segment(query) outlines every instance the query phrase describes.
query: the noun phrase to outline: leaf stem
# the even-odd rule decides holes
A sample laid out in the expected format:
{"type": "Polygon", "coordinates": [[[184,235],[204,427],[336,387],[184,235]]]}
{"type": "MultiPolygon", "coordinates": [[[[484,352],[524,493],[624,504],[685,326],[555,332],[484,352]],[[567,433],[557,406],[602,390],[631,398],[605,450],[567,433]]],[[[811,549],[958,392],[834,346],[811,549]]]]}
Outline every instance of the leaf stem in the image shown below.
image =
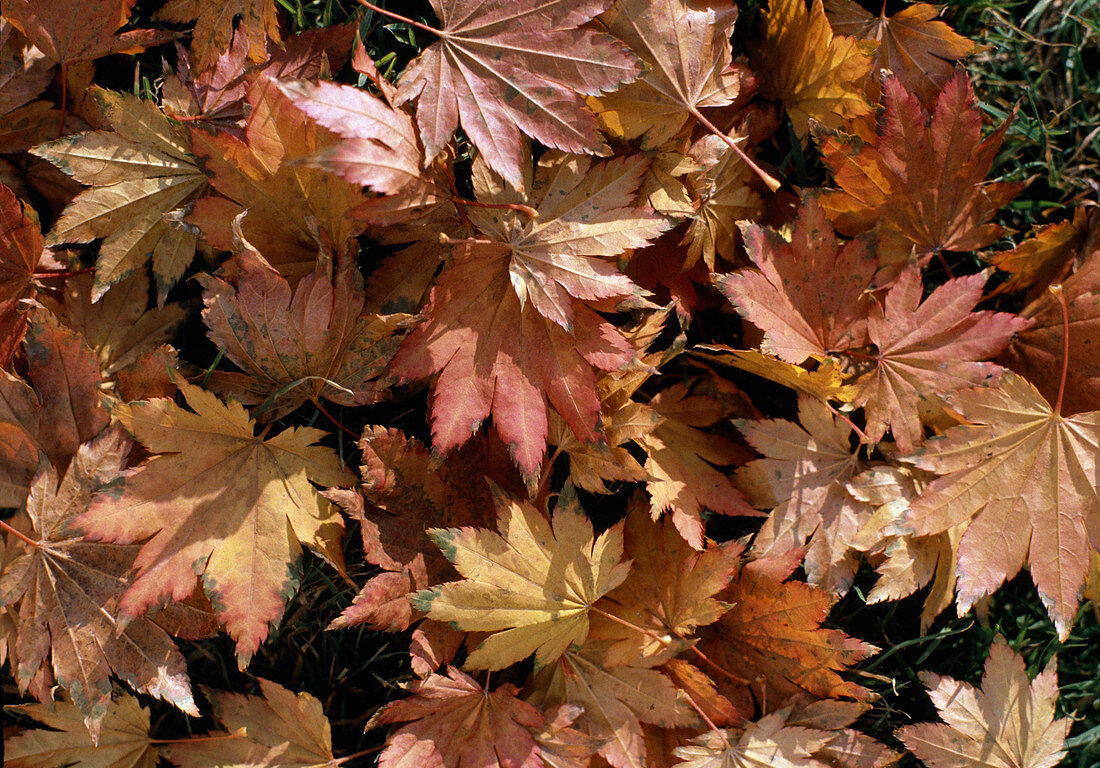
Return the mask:
{"type": "Polygon", "coordinates": [[[359,435],[356,434],[333,417],[323,406],[318,399],[313,401],[313,405],[338,428],[350,436],[356,443],[359,439],[359,435]]]}
{"type": "Polygon", "coordinates": [[[773,192],[777,191],[781,186],[780,182],[757,165],[740,147],[737,143],[726,134],[720,130],[703,115],[697,107],[692,106],[689,111],[702,125],[725,142],[759,177],[768,187],[773,192]]]}
{"type": "Polygon", "coordinates": [[[1068,307],[1061,283],[1048,286],[1048,291],[1053,295],[1060,306],[1062,314],[1064,331],[1063,336],[1063,357],[1061,375],[1056,403],[1054,407],[1054,412],[1057,416],[1061,416],[1061,412],[1065,387],[1067,379],[1070,352],[1069,331],[1069,320],[1068,307]]]}
{"type": "Polygon", "coordinates": [[[28,545],[37,549],[40,549],[40,543],[31,539],[4,521],[0,519],[0,527],[16,537],[28,545]]]}
{"type": "Polygon", "coordinates": [[[733,681],[746,685],[750,684],[750,681],[726,669],[712,660],[696,646],[692,645],[689,649],[704,663],[733,681]]]}
{"type": "Polygon", "coordinates": [[[538,219],[539,215],[538,211],[527,205],[519,203],[487,203],[475,200],[466,199],[452,194],[451,201],[458,205],[489,209],[502,209],[513,210],[521,212],[531,219],[538,219]]]}
{"type": "Polygon", "coordinates": [[[361,5],[382,15],[403,23],[409,24],[415,28],[425,31],[440,37],[445,37],[444,33],[438,30],[423,24],[412,19],[382,8],[366,0],[357,0],[361,5]]]}

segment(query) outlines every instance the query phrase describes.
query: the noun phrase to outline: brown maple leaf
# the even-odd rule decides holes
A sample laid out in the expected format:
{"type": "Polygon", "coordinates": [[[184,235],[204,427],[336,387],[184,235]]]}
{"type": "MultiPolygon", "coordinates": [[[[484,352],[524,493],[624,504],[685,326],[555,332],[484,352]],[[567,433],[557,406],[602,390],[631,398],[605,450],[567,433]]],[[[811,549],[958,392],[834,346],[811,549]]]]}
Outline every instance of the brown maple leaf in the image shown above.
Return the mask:
{"type": "Polygon", "coordinates": [[[25,302],[33,298],[37,292],[34,278],[43,255],[43,239],[37,213],[30,206],[19,199],[9,187],[0,183],[0,328],[5,330],[0,342],[0,367],[8,368],[12,356],[23,338],[26,328],[28,307],[25,302]]]}
{"type": "Polygon", "coordinates": [[[215,131],[207,126],[192,126],[191,139],[214,188],[229,200],[210,197],[199,200],[186,220],[200,227],[211,244],[224,250],[241,251],[227,224],[244,212],[240,227],[243,238],[294,284],[314,269],[318,251],[326,248],[343,257],[356,251],[353,240],[364,228],[347,214],[364,200],[359,188],[334,175],[300,162],[322,149],[339,145],[340,139],[311,119],[280,91],[275,80],[264,75],[251,86],[248,93],[249,115],[243,140],[225,131],[215,131]]]}
{"type": "Polygon", "coordinates": [[[847,493],[846,482],[860,470],[859,446],[853,451],[851,443],[852,428],[833,415],[822,402],[802,395],[798,402],[800,425],[783,419],[756,421],[736,420],[735,424],[751,445],[767,457],[752,461],[737,470],[737,486],[755,506],[773,510],[754,540],[753,550],[759,555],[780,554],[807,544],[804,564],[808,582],[837,594],[845,594],[853,581],[859,561],[850,548],[850,540],[862,524],[861,517],[871,510],[847,493]]]}
{"type": "Polygon", "coordinates": [[[1027,306],[1021,314],[1033,320],[1033,325],[1019,335],[996,361],[1027,377],[1049,401],[1059,397],[1063,365],[1067,366],[1061,404],[1061,412],[1071,414],[1100,409],[1100,274],[1100,248],[1095,248],[1078,270],[1061,284],[1069,320],[1066,328],[1059,297],[1046,292],[1027,306]],[[1069,348],[1067,361],[1065,347],[1067,332],[1069,348]]]}
{"type": "Polygon", "coordinates": [[[415,765],[459,766],[468,765],[483,768],[543,768],[542,750],[535,740],[534,731],[543,727],[546,718],[537,708],[517,698],[518,689],[514,685],[504,684],[489,692],[460,670],[449,666],[446,676],[435,674],[412,685],[412,697],[387,704],[371,721],[372,725],[414,721],[392,732],[379,759],[379,768],[411,768],[415,765]]]}
{"type": "Polygon", "coordinates": [[[928,672],[919,673],[944,723],[907,726],[899,730],[897,735],[916,756],[931,768],[1053,768],[1065,755],[1064,742],[1072,722],[1067,718],[1054,718],[1058,694],[1055,658],[1050,660],[1046,668],[1029,683],[1023,659],[1007,645],[1003,637],[997,636],[986,661],[980,687],[928,672]]]}
{"type": "Polygon", "coordinates": [[[415,26],[441,36],[407,67],[398,81],[397,103],[417,99],[416,118],[426,157],[433,158],[442,150],[459,124],[490,166],[517,187],[523,178],[522,131],[545,145],[568,152],[603,154],[606,150],[593,115],[585,106],[583,97],[611,90],[637,77],[642,65],[621,41],[582,26],[607,8],[613,0],[521,0],[517,2],[466,0],[432,0],[432,6],[443,27],[438,31],[414,22],[415,26]]]}
{"type": "Polygon", "coordinates": [[[584,645],[569,650],[554,664],[537,673],[532,683],[534,690],[528,700],[542,707],[570,703],[582,706],[584,710],[574,725],[578,730],[601,743],[599,752],[614,768],[648,768],[657,757],[649,755],[643,734],[643,723],[668,728],[698,726],[699,719],[683,692],[679,691],[668,677],[660,671],[631,665],[607,667],[601,663],[601,648],[584,645]]]}
{"type": "Polygon", "coordinates": [[[375,402],[389,394],[374,381],[384,370],[401,340],[398,332],[407,316],[373,314],[364,309],[363,280],[355,265],[343,259],[335,268],[330,257],[322,254],[314,271],[302,279],[292,293],[289,283],[254,250],[247,249],[235,258],[236,288],[217,278],[203,276],[205,310],[202,314],[211,338],[245,374],[217,373],[210,380],[211,390],[232,393],[247,404],[266,403],[265,420],[279,418],[307,401],[319,402],[323,398],[348,407],[375,402]]]}
{"type": "Polygon", "coordinates": [[[76,333],[59,324],[48,313],[41,313],[31,320],[24,343],[30,385],[7,371],[0,371],[0,500],[4,506],[18,507],[23,504],[33,476],[37,473],[40,451],[47,457],[58,472],[63,472],[80,445],[96,436],[108,425],[109,417],[100,400],[100,373],[96,358],[76,333]]]}
{"type": "Polygon", "coordinates": [[[730,33],[737,16],[735,9],[692,8],[680,0],[618,0],[599,18],[605,27],[639,55],[647,67],[638,80],[613,93],[591,99],[597,111],[601,127],[612,135],[629,141],[643,136],[642,147],[651,149],[666,144],[695,116],[701,115],[700,108],[726,106],[739,96],[742,74],[731,67],[730,33]]]}
{"type": "Polygon", "coordinates": [[[821,0],[814,0],[808,11],[804,0],[772,0],[764,17],[760,40],[750,47],[752,68],[761,75],[761,95],[784,102],[797,134],[806,135],[811,118],[831,128],[838,128],[844,120],[870,113],[871,106],[864,97],[860,82],[870,69],[869,47],[848,36],[835,36],[826,17],[821,0]]]}
{"type": "Polygon", "coordinates": [[[27,729],[10,738],[5,735],[5,767],[10,768],[45,768],[62,765],[77,768],[134,768],[156,765],[161,749],[150,736],[150,712],[132,695],[124,692],[106,708],[97,740],[89,732],[79,707],[65,700],[41,704],[9,705],[11,711],[39,722],[52,730],[27,729]]]}
{"type": "Polygon", "coordinates": [[[167,293],[183,273],[195,254],[195,234],[170,223],[165,216],[190,201],[206,186],[207,179],[193,154],[186,131],[163,115],[155,104],[132,95],[93,88],[89,93],[113,131],[92,131],[62,138],[36,147],[33,151],[92,189],[83,190],[65,209],[48,235],[47,245],[104,238],[96,264],[93,300],[98,300],[108,288],[151,260],[158,284],[158,299],[162,304],[167,293]]]}
{"type": "Polygon", "coordinates": [[[63,303],[54,310],[58,316],[64,318],[67,326],[81,335],[98,359],[103,382],[101,388],[106,392],[116,392],[123,400],[146,399],[132,396],[140,392],[146,397],[169,396],[175,392],[175,384],[166,363],[174,367],[175,354],[167,344],[182,326],[188,314],[184,306],[178,303],[171,303],[148,309],[149,277],[147,269],[143,268],[109,288],[97,302],[93,302],[94,281],[91,275],[79,274],[67,278],[64,288],[63,303]]]}
{"type": "Polygon", "coordinates": [[[269,624],[280,618],[287,599],[297,584],[293,566],[304,542],[332,562],[340,563],[342,520],[309,482],[333,486],[348,485],[353,480],[330,449],[313,444],[325,433],[311,428],[290,428],[265,441],[254,436],[254,423],[239,403],[224,404],[212,394],[181,381],[180,388],[194,412],[186,411],[165,398],[116,406],[113,413],[155,456],[100,493],[76,523],[91,539],[122,542],[146,541],[135,563],[137,576],[119,605],[121,617],[133,617],[164,598],[183,599],[193,591],[199,574],[219,618],[236,642],[242,669],[266,636],[269,624]]]}
{"type": "Polygon", "coordinates": [[[820,202],[839,232],[850,237],[879,227],[879,259],[885,263],[905,262],[913,252],[922,262],[939,250],[967,251],[985,247],[1001,235],[1002,227],[989,222],[998,209],[1024,188],[1021,182],[984,183],[1010,122],[1006,122],[982,141],[981,114],[968,77],[961,69],[945,84],[931,116],[894,76],[883,81],[885,108],[874,143],[866,143],[854,137],[823,131],[818,135],[823,157],[841,191],[824,193],[820,202]]]}
{"type": "Polygon", "coordinates": [[[183,768],[217,768],[227,766],[266,768],[278,766],[301,768],[324,768],[338,764],[332,753],[331,727],[319,700],[308,693],[295,693],[269,680],[257,677],[262,695],[255,696],[223,691],[207,691],[213,710],[213,716],[226,730],[188,740],[184,739],[175,740],[162,748],[169,761],[183,768]]]}
{"type": "Polygon", "coordinates": [[[572,300],[623,299],[641,291],[617,267],[612,259],[655,238],[669,225],[647,207],[633,205],[638,184],[648,164],[643,155],[595,163],[588,157],[551,152],[540,158],[535,176],[524,178],[526,194],[477,175],[474,180],[480,201],[495,204],[526,204],[536,209],[537,217],[509,209],[473,209],[467,214],[476,227],[493,241],[476,247],[492,251],[504,248],[509,253],[509,278],[522,306],[530,301],[535,310],[571,332],[573,323],[572,300]]]}
{"type": "Polygon", "coordinates": [[[137,689],[165,699],[192,715],[197,715],[183,659],[165,631],[141,617],[125,625],[114,618],[119,600],[129,586],[128,575],[138,548],[84,541],[74,527],[75,517],[84,512],[97,489],[119,476],[130,447],[129,439],[116,427],[80,447],[63,478],[45,461],[33,480],[26,508],[35,532],[26,539],[29,552],[7,564],[0,580],[0,603],[19,603],[15,640],[19,663],[17,682],[25,690],[42,665],[49,665],[57,682],[66,689],[95,739],[112,697],[108,675],[114,673],[137,689]]]}
{"type": "Polygon", "coordinates": [[[874,367],[858,379],[853,405],[866,407],[866,433],[872,442],[878,442],[889,427],[900,450],[906,454],[924,439],[919,410],[921,401],[946,395],[971,386],[994,382],[1003,369],[992,363],[978,361],[993,357],[1005,348],[1014,335],[1030,326],[1029,320],[1006,313],[972,312],[974,306],[981,300],[986,274],[979,274],[950,280],[939,286],[922,302],[923,289],[919,270],[914,266],[902,272],[887,294],[882,305],[875,304],[868,319],[868,337],[875,347],[871,362],[874,367]]]}
{"type": "Polygon", "coordinates": [[[196,22],[192,35],[191,52],[198,70],[206,70],[213,66],[220,55],[229,49],[234,33],[234,22],[237,18],[248,42],[248,55],[254,61],[259,62],[265,59],[268,38],[278,43],[281,39],[275,0],[225,0],[215,3],[210,3],[203,0],[170,0],[154,14],[155,19],[178,23],[196,22]]]}
{"type": "MultiPolygon", "coordinates": [[[[956,33],[944,22],[935,19],[939,9],[926,3],[915,3],[887,18],[884,8],[876,18],[852,0],[825,0],[825,10],[834,33],[878,42],[878,47],[873,51],[870,73],[877,82],[883,69],[896,76],[904,87],[927,105],[932,105],[944,85],[954,73],[956,61],[979,51],[981,47],[956,33]]],[[[874,102],[878,100],[879,91],[877,87],[868,94],[874,102]]]]}
{"type": "Polygon", "coordinates": [[[32,44],[5,18],[0,18],[0,115],[7,115],[36,97],[48,86],[53,74],[53,63],[45,54],[32,44]]]}
{"type": "Polygon", "coordinates": [[[13,24],[41,51],[50,58],[65,65],[76,62],[94,60],[113,53],[136,53],[148,47],[168,41],[176,37],[175,33],[157,30],[141,29],[118,33],[119,28],[126,25],[136,0],[95,0],[82,4],[77,13],[68,0],[5,0],[3,12],[5,18],[13,24]]]}
{"type": "Polygon", "coordinates": [[[633,348],[607,321],[577,300],[572,300],[572,334],[537,312],[531,301],[522,305],[509,278],[510,255],[501,248],[488,253],[470,248],[455,254],[433,289],[421,323],[409,333],[391,364],[391,374],[399,380],[422,378],[438,373],[431,410],[433,449],[439,452],[447,452],[465,443],[491,413],[497,433],[511,448],[515,461],[527,478],[534,478],[540,467],[548,432],[547,399],[577,436],[586,441],[598,441],[600,405],[596,390],[596,370],[617,370],[633,358],[633,348]]]}
{"type": "Polygon", "coordinates": [[[1090,551],[1100,543],[1100,493],[1095,486],[1096,460],[1100,452],[1100,412],[1090,412],[1067,418],[1060,416],[1028,381],[1012,373],[1005,373],[998,388],[980,387],[950,395],[946,401],[969,422],[927,441],[922,450],[904,461],[945,476],[933,481],[912,504],[898,532],[928,535],[968,522],[958,549],[958,605],[960,614],[1018,572],[1027,563],[1041,599],[1062,638],[1068,636],[1087,575],[1090,551]]]}
{"type": "Polygon", "coordinates": [[[993,295],[1015,292],[1028,289],[1028,300],[1033,301],[1049,285],[1065,279],[1077,261],[1080,267],[1094,251],[1100,250],[1100,211],[1093,205],[1081,205],[1076,208],[1072,219],[1036,228],[1031,237],[1010,250],[993,253],[985,257],[989,263],[1009,274],[1009,278],[996,288],[993,295]]]}
{"type": "Polygon", "coordinates": [[[589,642],[609,643],[603,663],[608,666],[627,664],[654,666],[685,650],[697,628],[713,623],[730,607],[714,598],[726,586],[739,569],[743,545],[736,542],[712,546],[701,552],[691,548],[669,520],[653,522],[643,502],[634,504],[625,529],[626,554],[635,562],[644,563],[645,567],[632,570],[626,581],[596,604],[600,610],[591,619],[589,642]]]}
{"type": "Polygon", "coordinates": [[[870,305],[869,290],[879,262],[874,258],[873,239],[861,237],[839,246],[830,224],[816,198],[810,197],[799,209],[789,242],[776,232],[753,224],[742,224],[742,233],[749,256],[760,271],[741,271],[720,276],[717,280],[719,288],[745,318],[765,331],[762,351],[775,355],[785,362],[800,364],[808,357],[861,346],[866,341],[866,318],[870,305]]]}
{"type": "Polygon", "coordinates": [[[717,679],[721,690],[741,712],[754,711],[753,699],[770,712],[781,708],[791,697],[804,692],[816,697],[867,699],[871,693],[856,684],[842,680],[838,673],[876,651],[875,647],[852,638],[837,630],[820,628],[832,602],[829,593],[807,584],[784,581],[799,563],[800,551],[794,550],[783,555],[755,560],[743,567],[738,580],[717,597],[732,606],[716,623],[700,631],[703,640],[699,647],[711,660],[731,674],[717,679]]]}

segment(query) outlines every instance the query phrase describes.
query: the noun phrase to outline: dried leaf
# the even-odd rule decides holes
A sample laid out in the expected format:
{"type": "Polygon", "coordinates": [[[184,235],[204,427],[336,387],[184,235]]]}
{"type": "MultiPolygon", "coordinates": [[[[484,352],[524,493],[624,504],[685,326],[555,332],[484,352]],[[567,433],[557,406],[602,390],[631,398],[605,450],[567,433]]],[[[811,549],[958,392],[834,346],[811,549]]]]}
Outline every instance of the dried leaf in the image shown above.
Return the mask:
{"type": "Polygon", "coordinates": [[[184,410],[166,398],[117,406],[114,414],[155,456],[99,495],[77,522],[89,538],[131,543],[148,539],[135,563],[138,575],[120,603],[120,615],[131,618],[164,598],[183,599],[193,591],[199,574],[219,618],[236,642],[239,662],[243,668],[268,633],[268,625],[280,618],[287,599],[298,585],[294,566],[302,542],[339,564],[342,519],[310,484],[347,485],[353,480],[330,449],[313,445],[324,433],[313,428],[290,428],[265,441],[254,436],[254,424],[239,403],[224,404],[210,393],[181,381],[180,388],[194,412],[184,410]]]}
{"type": "Polygon", "coordinates": [[[234,20],[239,18],[248,43],[249,57],[254,61],[264,61],[268,37],[276,42],[281,40],[275,0],[229,0],[212,4],[203,0],[170,0],[153,15],[156,19],[178,23],[197,21],[192,34],[191,50],[197,70],[205,70],[213,66],[220,55],[229,48],[233,36],[234,20]]]}
{"type": "Polygon", "coordinates": [[[137,53],[147,47],[171,40],[175,34],[158,30],[139,29],[118,33],[119,28],[128,24],[130,13],[136,0],[92,0],[82,5],[76,13],[68,0],[5,0],[3,16],[18,28],[36,47],[52,60],[66,64],[83,61],[90,61],[114,53],[137,53]]]}

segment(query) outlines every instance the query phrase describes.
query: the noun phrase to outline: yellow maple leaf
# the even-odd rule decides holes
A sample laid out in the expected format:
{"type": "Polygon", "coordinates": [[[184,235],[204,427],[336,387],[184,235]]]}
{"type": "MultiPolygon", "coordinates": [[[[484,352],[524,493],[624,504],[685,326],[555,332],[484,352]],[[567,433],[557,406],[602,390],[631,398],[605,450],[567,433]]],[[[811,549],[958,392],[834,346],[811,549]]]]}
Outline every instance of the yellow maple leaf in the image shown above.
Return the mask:
{"type": "Polygon", "coordinates": [[[552,523],[530,504],[511,498],[494,488],[500,533],[474,528],[429,529],[429,533],[465,580],[445,584],[417,593],[413,603],[433,619],[452,622],[459,629],[494,633],[469,655],[465,666],[472,669],[501,669],[534,654],[539,667],[556,660],[572,644],[582,642],[588,633],[590,608],[599,598],[622,583],[630,569],[629,561],[623,563],[623,533],[621,523],[594,538],[593,528],[568,489],[562,493],[552,523]]]}
{"type": "Polygon", "coordinates": [[[815,0],[808,12],[804,0],[771,0],[768,13],[764,14],[761,41],[750,50],[753,69],[762,76],[761,92],[764,96],[784,102],[799,137],[806,136],[810,118],[836,129],[844,120],[866,114],[872,109],[862,94],[861,82],[871,67],[870,53],[875,43],[860,42],[851,37],[833,35],[821,0],[815,0]]]}

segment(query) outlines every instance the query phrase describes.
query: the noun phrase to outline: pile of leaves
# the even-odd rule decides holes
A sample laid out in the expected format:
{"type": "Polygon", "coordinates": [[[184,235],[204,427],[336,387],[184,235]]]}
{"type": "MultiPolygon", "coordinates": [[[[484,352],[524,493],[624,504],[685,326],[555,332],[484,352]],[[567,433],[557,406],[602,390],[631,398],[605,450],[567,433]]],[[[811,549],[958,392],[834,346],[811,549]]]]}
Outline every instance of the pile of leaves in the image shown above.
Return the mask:
{"type": "Polygon", "coordinates": [[[927,672],[923,680],[943,723],[905,726],[883,742],[854,727],[874,697],[846,671],[879,650],[822,622],[864,568],[876,573],[869,604],[920,594],[924,630],[945,610],[971,611],[1026,567],[1060,638],[1068,637],[1100,545],[1100,218],[1084,204],[1005,250],[996,215],[1024,186],[987,178],[1010,122],[986,127],[962,60],[979,49],[918,3],[877,17],[850,0],[770,0],[765,9],[683,0],[436,0],[415,19],[367,3],[346,23],[291,35],[273,0],[167,0],[145,26],[129,24],[133,0],[101,0],[73,13],[69,0],[5,0],[0,31],[0,505],[13,511],[2,521],[0,651],[20,692],[39,701],[13,707],[26,727],[5,735],[8,765],[306,766],[373,762],[362,753],[336,757],[321,701],[261,678],[257,694],[196,688],[179,645],[224,632],[245,671],[299,588],[303,557],[315,559],[352,600],[327,631],[404,633],[410,667],[402,699],[364,702],[361,722],[386,734],[380,767],[533,768],[756,765],[879,768],[910,752],[929,766],[1054,766],[1070,724],[1057,716],[1054,666],[1029,681],[1021,657],[995,641],[980,686],[927,672]],[[423,41],[418,55],[381,73],[364,40],[390,26],[423,41]],[[201,718],[157,739],[134,691],[201,718]],[[141,51],[163,74],[127,90],[110,73],[141,51]],[[826,187],[795,187],[791,168],[814,161],[828,170],[826,187]]]}

